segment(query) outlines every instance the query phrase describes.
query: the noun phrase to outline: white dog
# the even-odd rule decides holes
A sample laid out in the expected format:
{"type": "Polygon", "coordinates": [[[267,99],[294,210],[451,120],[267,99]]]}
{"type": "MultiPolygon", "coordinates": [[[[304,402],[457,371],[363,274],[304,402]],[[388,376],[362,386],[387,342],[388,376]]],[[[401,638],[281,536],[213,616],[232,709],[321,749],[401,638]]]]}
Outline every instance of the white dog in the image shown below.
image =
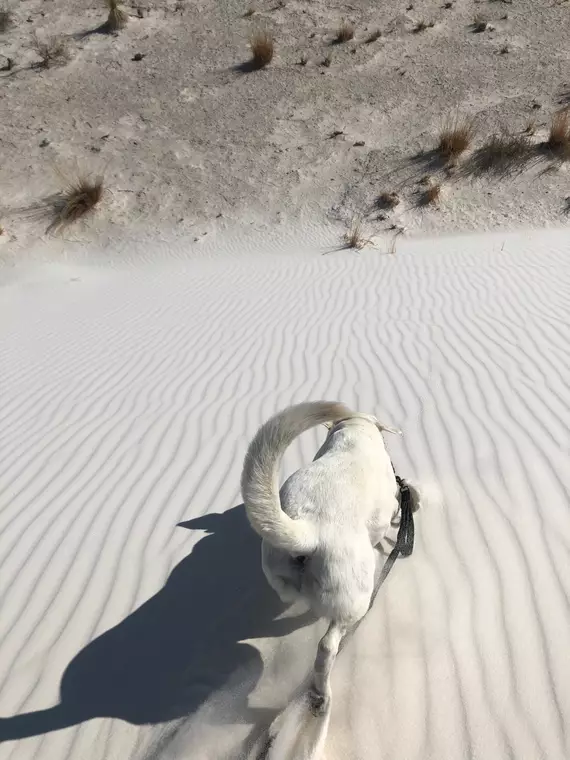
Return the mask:
{"type": "MultiPolygon", "coordinates": [[[[381,431],[397,432],[380,424],[375,417],[354,412],[341,403],[321,401],[295,405],[274,416],[262,426],[250,444],[244,463],[241,484],[245,508],[252,527],[262,538],[262,564],[267,580],[284,602],[293,602],[300,597],[306,600],[314,612],[331,622],[319,644],[309,696],[310,708],[316,716],[327,712],[331,700],[330,676],[340,643],[346,631],[368,612],[375,581],[375,547],[385,535],[399,507],[399,489],[381,431]],[[323,423],[331,423],[327,438],[312,463],[298,470],[279,488],[279,465],[284,452],[294,439],[306,430],[323,423]]],[[[411,488],[411,496],[414,510],[419,502],[417,491],[411,488]]]]}

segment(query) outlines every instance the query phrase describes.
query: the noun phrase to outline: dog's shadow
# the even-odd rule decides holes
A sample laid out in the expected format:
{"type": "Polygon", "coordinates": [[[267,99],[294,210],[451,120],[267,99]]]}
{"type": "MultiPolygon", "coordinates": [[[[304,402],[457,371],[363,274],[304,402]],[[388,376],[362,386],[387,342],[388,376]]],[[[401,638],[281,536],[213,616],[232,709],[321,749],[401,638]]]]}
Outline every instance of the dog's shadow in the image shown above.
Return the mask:
{"type": "Polygon", "coordinates": [[[197,542],[191,553],[174,568],[162,589],[117,625],[92,641],[71,660],[62,677],[59,703],[49,708],[0,719],[0,741],[14,740],[46,733],[98,717],[118,718],[134,724],[155,724],[190,715],[239,668],[244,669],[254,686],[261,675],[263,665],[258,649],[240,641],[250,638],[284,636],[304,622],[299,618],[275,620],[285,609],[264,579],[260,565],[260,541],[251,529],[241,505],[221,514],[210,514],[181,523],[182,528],[207,530],[208,534],[197,542]]]}

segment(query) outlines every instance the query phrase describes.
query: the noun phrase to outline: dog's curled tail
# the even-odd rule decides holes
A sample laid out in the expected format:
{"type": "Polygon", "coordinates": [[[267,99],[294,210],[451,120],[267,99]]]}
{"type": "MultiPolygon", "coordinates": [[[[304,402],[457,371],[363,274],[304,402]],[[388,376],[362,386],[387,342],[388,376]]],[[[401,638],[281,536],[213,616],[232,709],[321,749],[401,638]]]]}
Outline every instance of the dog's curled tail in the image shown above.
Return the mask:
{"type": "Polygon", "coordinates": [[[338,421],[352,416],[354,412],[339,402],[318,401],[301,403],[290,407],[272,417],[260,428],[250,444],[245,458],[241,480],[242,495],[248,518],[254,530],[272,546],[294,553],[302,554],[314,550],[316,543],[316,534],[311,523],[303,519],[292,519],[281,510],[279,491],[279,465],[285,451],[295,438],[311,428],[328,421],[338,421]]]}

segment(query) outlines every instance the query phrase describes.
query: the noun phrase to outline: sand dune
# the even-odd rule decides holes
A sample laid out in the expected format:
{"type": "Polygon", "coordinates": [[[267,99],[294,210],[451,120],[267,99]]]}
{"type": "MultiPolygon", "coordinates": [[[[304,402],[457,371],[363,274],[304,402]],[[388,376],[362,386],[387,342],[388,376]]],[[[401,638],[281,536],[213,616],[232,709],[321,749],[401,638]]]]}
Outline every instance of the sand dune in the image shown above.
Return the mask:
{"type": "MultiPolygon", "coordinates": [[[[321,625],[284,610],[265,583],[259,567],[258,542],[246,524],[239,497],[239,474],[246,443],[259,423],[278,408],[303,399],[338,398],[403,429],[405,437],[387,439],[397,469],[439,495],[418,516],[416,551],[411,559],[399,561],[365,621],[339,657],[333,684],[334,702],[326,751],[327,760],[459,760],[564,760],[570,755],[570,573],[569,455],[570,451],[570,239],[564,231],[404,242],[394,257],[373,249],[320,256],[330,241],[324,236],[310,254],[261,242],[235,256],[236,242],[201,248],[200,256],[149,256],[141,264],[125,257],[112,269],[94,256],[79,264],[45,264],[14,271],[1,293],[2,352],[0,566],[2,597],[0,636],[0,759],[21,760],[194,758],[242,758],[306,674],[321,625]]],[[[322,432],[304,436],[287,458],[288,470],[312,456],[322,432]]]]}

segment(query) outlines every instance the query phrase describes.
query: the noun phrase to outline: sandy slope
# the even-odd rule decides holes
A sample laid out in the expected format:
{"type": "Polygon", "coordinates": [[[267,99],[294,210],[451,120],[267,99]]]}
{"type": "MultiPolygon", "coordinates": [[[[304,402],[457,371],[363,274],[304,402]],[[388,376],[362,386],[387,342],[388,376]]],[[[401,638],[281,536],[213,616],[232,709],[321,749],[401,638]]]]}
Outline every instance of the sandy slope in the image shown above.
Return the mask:
{"type": "MultiPolygon", "coordinates": [[[[1,292],[2,356],[0,566],[2,613],[0,620],[0,728],[2,760],[148,758],[237,758],[246,737],[262,730],[301,679],[313,655],[318,626],[286,616],[260,574],[257,543],[239,509],[239,472],[246,442],[259,423],[278,407],[307,398],[340,398],[403,428],[405,436],[388,442],[399,471],[438,488],[444,498],[419,516],[417,549],[412,559],[399,562],[366,621],[340,657],[334,680],[335,701],[327,758],[408,760],[564,760],[569,755],[570,519],[568,510],[570,422],[568,299],[570,239],[563,232],[465,238],[403,244],[396,257],[374,251],[330,253],[326,234],[309,254],[294,234],[283,248],[262,240],[247,249],[238,245],[192,258],[165,258],[113,269],[98,262],[46,264],[16,271],[1,292]]],[[[320,432],[304,438],[287,459],[288,469],[314,454],[320,432]]]]}
{"type": "Polygon", "coordinates": [[[349,219],[356,212],[367,216],[372,229],[381,231],[394,222],[412,231],[482,229],[568,223],[568,173],[541,159],[513,179],[448,177],[417,153],[433,149],[443,123],[455,109],[477,120],[477,146],[494,131],[507,128],[518,133],[533,121],[536,142],[544,141],[551,114],[570,100],[568,36],[570,6],[558,0],[518,0],[510,2],[455,0],[447,10],[443,0],[310,0],[222,0],[131,0],[125,3],[132,17],[128,27],[117,36],[97,32],[106,15],[103,0],[25,0],[12,3],[16,24],[0,36],[0,54],[14,59],[14,69],[0,72],[1,104],[0,222],[6,231],[2,237],[26,252],[29,240],[46,230],[48,222],[39,212],[47,198],[62,186],[55,167],[73,176],[77,166],[104,172],[109,190],[96,227],[171,228],[197,235],[253,221],[271,225],[300,217],[349,219]],[[67,34],[74,55],[69,64],[44,70],[33,68],[38,59],[31,47],[33,35],[67,34]],[[249,59],[248,38],[254,29],[267,29],[275,36],[276,56],[267,70],[244,74],[235,68],[249,59]],[[440,208],[418,208],[418,180],[427,173],[445,184],[440,208]],[[374,200],[384,190],[397,190],[403,201],[388,219],[379,219],[374,200]],[[355,39],[343,45],[331,45],[342,17],[355,23],[355,39]],[[488,18],[495,30],[476,35],[471,26],[476,13],[488,18]],[[420,19],[436,25],[417,35],[413,30],[420,19]],[[375,28],[383,34],[375,43],[365,42],[375,28]],[[243,17],[250,3],[258,10],[252,17],[243,17]],[[321,64],[330,55],[330,67],[321,64]]]}

